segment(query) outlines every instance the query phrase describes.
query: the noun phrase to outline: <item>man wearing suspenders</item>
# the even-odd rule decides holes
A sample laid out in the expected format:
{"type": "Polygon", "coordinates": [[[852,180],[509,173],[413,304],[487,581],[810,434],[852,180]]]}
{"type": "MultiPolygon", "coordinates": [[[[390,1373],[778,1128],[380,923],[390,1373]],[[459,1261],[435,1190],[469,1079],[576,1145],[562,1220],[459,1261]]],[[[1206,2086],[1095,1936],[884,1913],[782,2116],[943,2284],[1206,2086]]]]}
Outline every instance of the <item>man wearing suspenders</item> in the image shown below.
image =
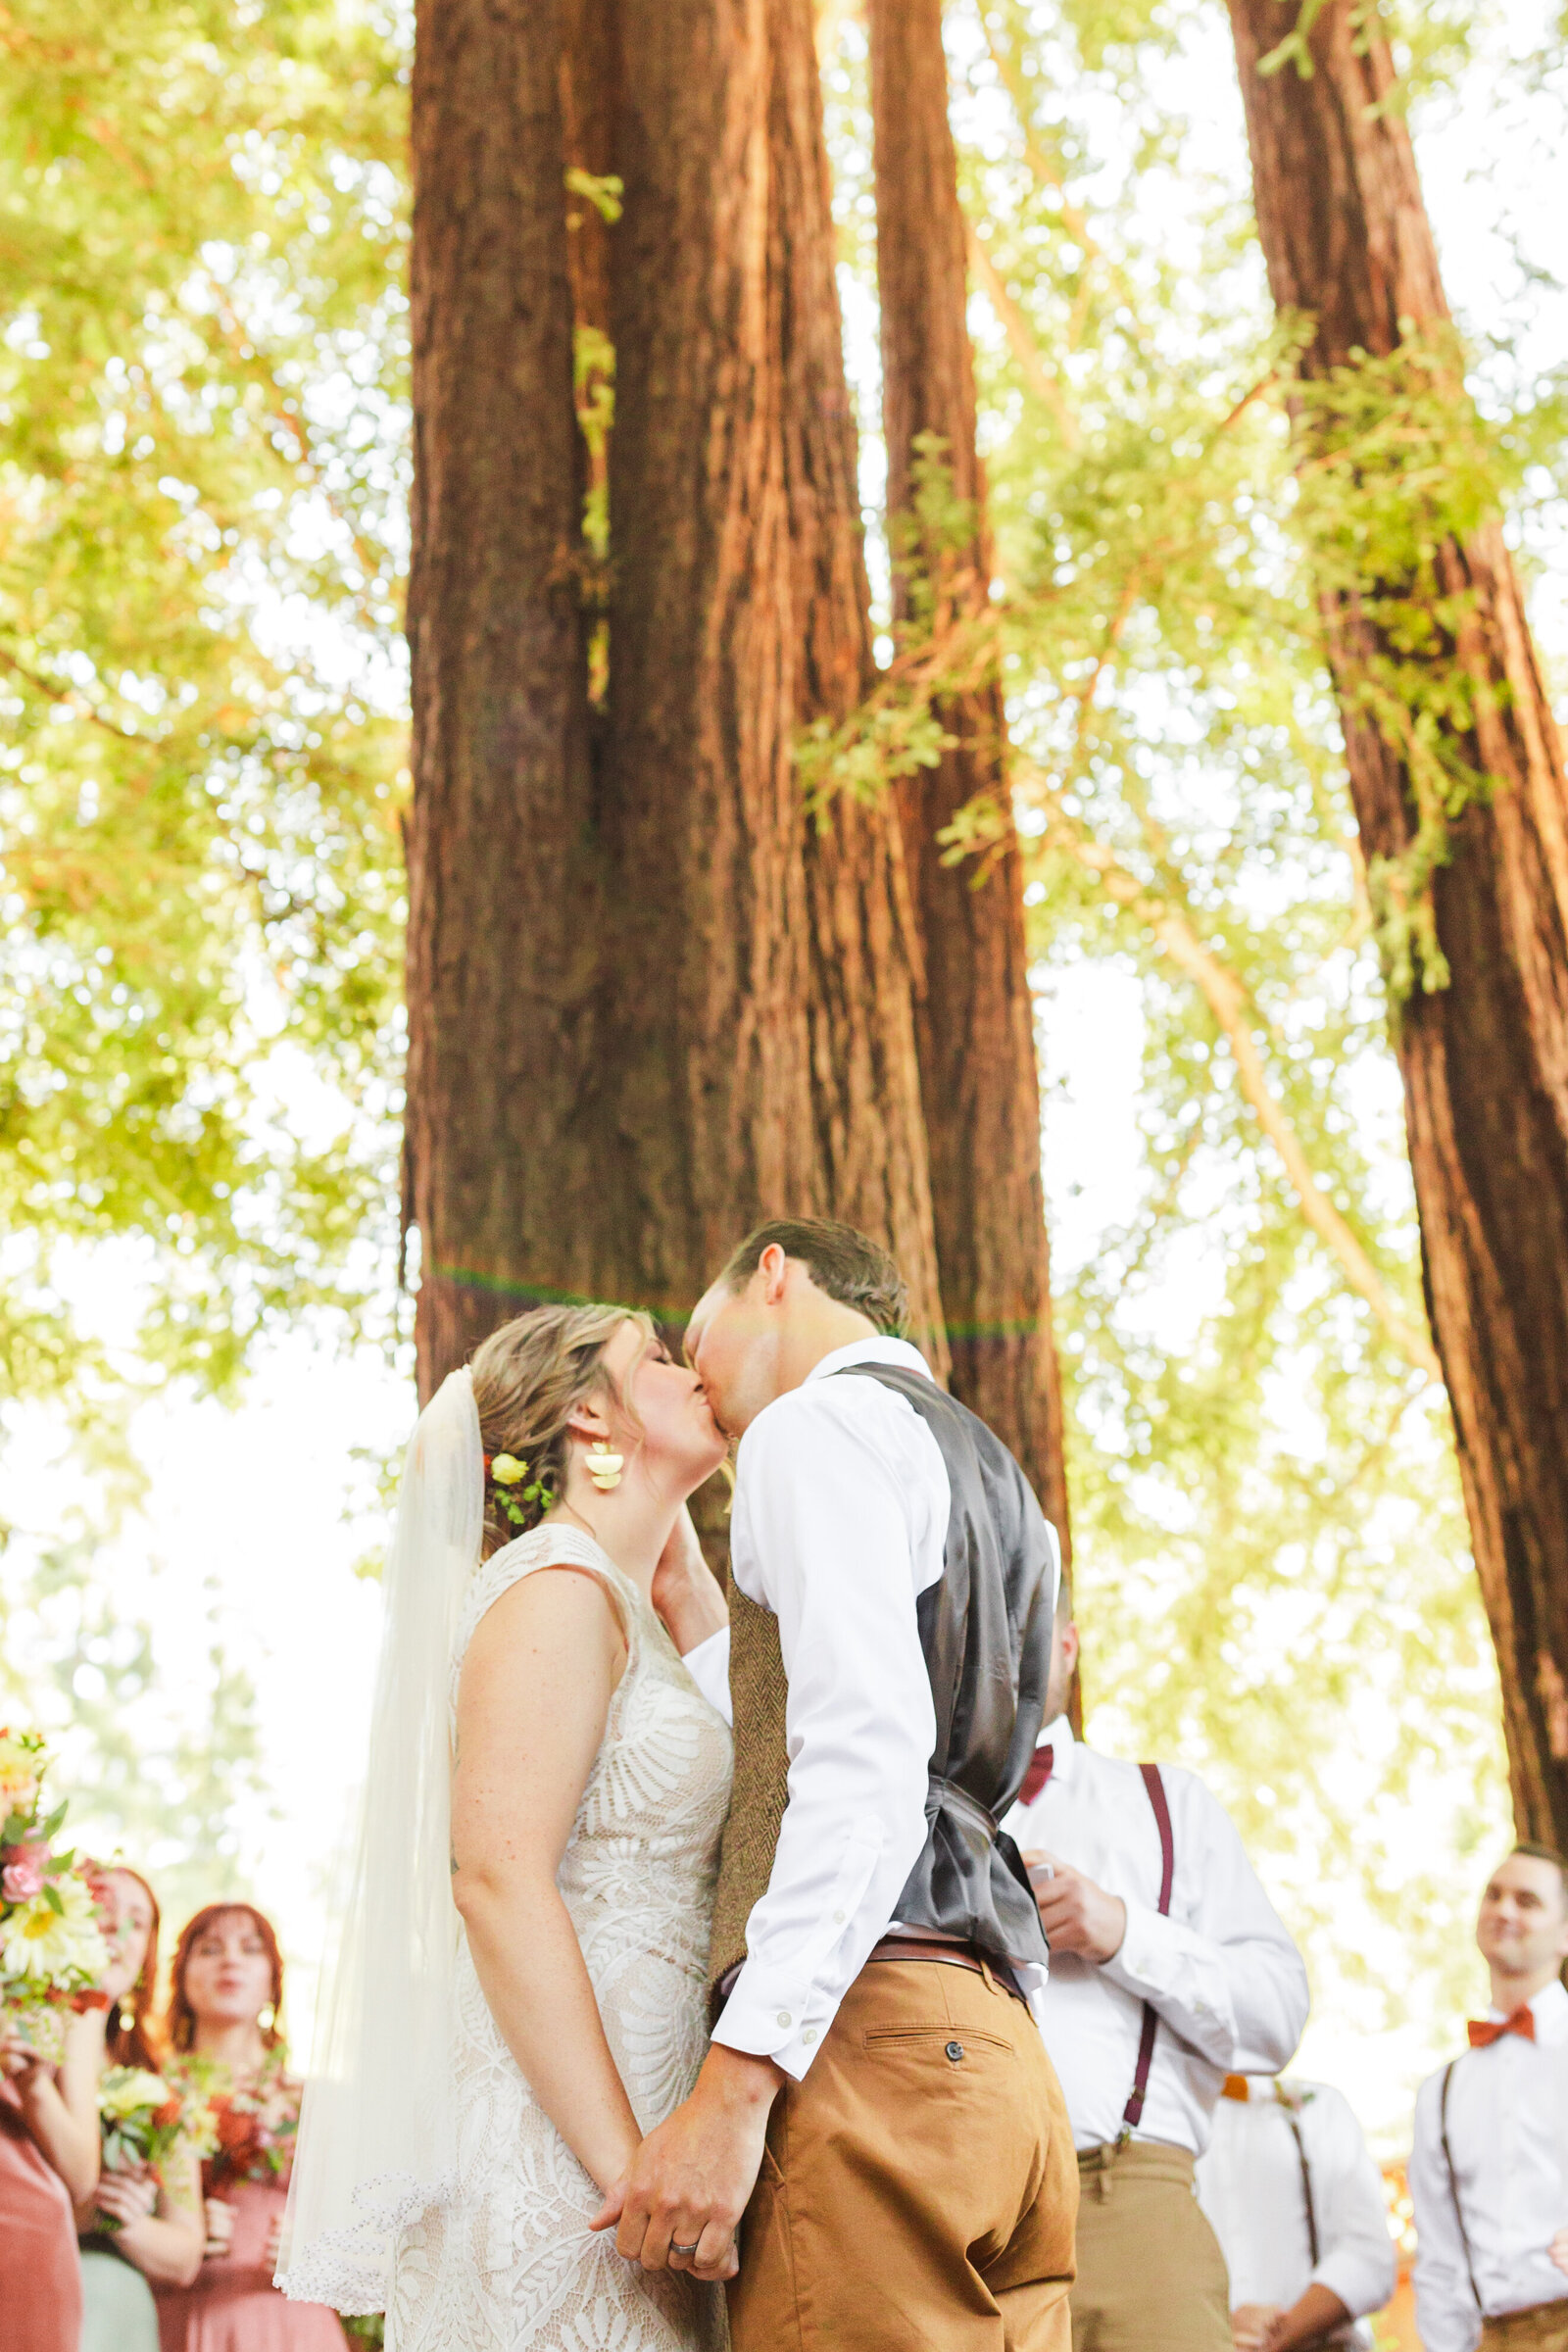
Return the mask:
{"type": "Polygon", "coordinates": [[[1549,1848],[1521,1843],[1493,1874],[1482,1898],[1475,1940],[1490,1968],[1492,2004],[1488,2019],[1470,2023],[1468,2051],[1428,2079],[1419,2092],[1409,2176],[1418,2239],[1415,2272],[1417,2322],[1426,2352],[1568,2352],[1568,1997],[1560,1977],[1568,1953],[1568,1864],[1549,1848]]]}
{"type": "Polygon", "coordinates": [[[1236,2352],[1294,2352],[1308,2345],[1372,2345],[1365,2317],[1386,2307],[1396,2288],[1396,2265],[1382,2180],[1349,2103],[1334,2087],[1304,2081],[1243,2075],[1227,2078],[1207,2147],[1197,2165],[1198,2200],[1214,2228],[1227,2265],[1236,2352]]]}
{"type": "Polygon", "coordinates": [[[1050,1978],[1038,2011],[1073,2127],[1081,2183],[1077,2281],[1071,2292],[1073,2352],[1232,2352],[1226,2274],[1215,2236],[1197,2204],[1192,2177],[1227,2074],[1280,2071],[1294,2051],[1307,2017],[1308,1991],[1302,1960],[1263,1891],[1225,1811],[1191,1772],[1107,1758],[1074,1740],[1065,1710],[1079,1644],[1065,1578],[1056,1616],[1046,1722],[1021,1795],[1003,1825],[1025,1853],[1051,1950],[1050,1978]]]}

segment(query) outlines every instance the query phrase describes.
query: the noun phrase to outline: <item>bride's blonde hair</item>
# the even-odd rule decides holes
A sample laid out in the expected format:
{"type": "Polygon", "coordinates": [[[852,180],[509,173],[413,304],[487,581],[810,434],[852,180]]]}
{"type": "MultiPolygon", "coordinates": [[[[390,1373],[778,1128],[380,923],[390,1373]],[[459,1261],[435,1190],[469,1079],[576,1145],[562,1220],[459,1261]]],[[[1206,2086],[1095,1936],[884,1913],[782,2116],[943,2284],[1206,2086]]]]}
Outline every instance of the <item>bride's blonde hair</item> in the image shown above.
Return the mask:
{"type": "Polygon", "coordinates": [[[483,1556],[487,1557],[540,1520],[550,1500],[564,1495],[569,1447],[568,1422],[573,1409],[600,1391],[609,1393],[623,1419],[638,1427],[627,1397],[603,1367],[604,1350],[627,1320],[639,1325],[649,1346],[657,1338],[650,1315],[617,1305],[593,1303],[574,1306],[541,1306],[502,1326],[477,1348],[469,1366],[486,1465],[483,1556]],[[490,1462],[507,1455],[527,1467],[524,1478],[502,1490],[490,1476],[490,1462]],[[520,1526],[502,1500],[522,1516],[520,1526]],[[528,1499],[528,1491],[537,1488],[545,1492],[528,1499]]]}

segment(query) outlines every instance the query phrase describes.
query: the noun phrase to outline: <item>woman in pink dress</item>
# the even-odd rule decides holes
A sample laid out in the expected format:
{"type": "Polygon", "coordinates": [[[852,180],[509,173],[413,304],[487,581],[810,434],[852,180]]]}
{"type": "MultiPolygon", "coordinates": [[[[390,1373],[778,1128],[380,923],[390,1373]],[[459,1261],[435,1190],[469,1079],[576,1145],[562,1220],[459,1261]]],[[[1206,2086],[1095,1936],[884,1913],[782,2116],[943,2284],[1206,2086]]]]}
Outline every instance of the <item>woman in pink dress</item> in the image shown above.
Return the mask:
{"type": "Polygon", "coordinates": [[[345,2340],[337,2316],[323,2305],[291,2303],[272,2284],[303,2085],[285,2071],[285,2049],[277,2022],[282,1998],[282,1963],[274,1932],[265,1916],[246,1903],[209,1905],[182,1932],[173,1963],[167,2030],[172,2068],[189,2065],[203,2084],[218,2119],[220,2148],[203,2166],[208,2230],[208,2253],[194,2286],[158,2292],[161,2352],[344,2352],[345,2340]]]}
{"type": "Polygon", "coordinates": [[[22,2035],[0,2022],[0,2329],[7,2352],[77,2352],[82,2328],[82,2284],[76,2249],[74,2198],[90,2196],[98,2180],[99,2152],[96,2089],[104,2043],[104,2013],[100,2009],[72,2019],[60,2067],[45,2062],[22,2035]]]}

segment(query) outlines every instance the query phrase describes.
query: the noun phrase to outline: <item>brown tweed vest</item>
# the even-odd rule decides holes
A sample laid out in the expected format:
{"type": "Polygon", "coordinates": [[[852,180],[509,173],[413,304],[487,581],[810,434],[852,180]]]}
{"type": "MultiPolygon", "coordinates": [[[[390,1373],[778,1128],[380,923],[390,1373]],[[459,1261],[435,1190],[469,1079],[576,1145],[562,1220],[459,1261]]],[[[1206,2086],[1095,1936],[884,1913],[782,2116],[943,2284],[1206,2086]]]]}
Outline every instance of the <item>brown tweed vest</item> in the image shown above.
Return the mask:
{"type": "MultiPolygon", "coordinates": [[[[917,1618],[936,1706],[937,1745],[931,1761],[927,1846],[900,1899],[896,1917],[970,1939],[1003,1958],[1045,1958],[1044,1936],[1021,1859],[996,1824],[1018,1793],[1042,1719],[1052,1643],[1054,1582],[1052,1539],[1021,1470],[992,1431],[921,1373],[878,1365],[850,1367],[834,1377],[868,1377],[904,1396],[933,1432],[948,1471],[952,1498],[944,1575],[919,1598],[917,1618]]],[[[722,1842],[710,1950],[710,1987],[746,1958],[747,1921],[769,1885],[787,1798],[786,1682],[775,1616],[741,1593],[730,1580],[731,1686],[736,1759],[731,1808],[722,1842]]]]}
{"type": "Polygon", "coordinates": [[[787,1797],[786,1684],[776,1617],[741,1592],[730,1579],[728,1592],[731,1633],[730,1682],[734,1728],[734,1775],[731,1804],[722,1841],[710,1937],[710,1987],[746,1958],[746,1923],[769,1884],[787,1797]]]}

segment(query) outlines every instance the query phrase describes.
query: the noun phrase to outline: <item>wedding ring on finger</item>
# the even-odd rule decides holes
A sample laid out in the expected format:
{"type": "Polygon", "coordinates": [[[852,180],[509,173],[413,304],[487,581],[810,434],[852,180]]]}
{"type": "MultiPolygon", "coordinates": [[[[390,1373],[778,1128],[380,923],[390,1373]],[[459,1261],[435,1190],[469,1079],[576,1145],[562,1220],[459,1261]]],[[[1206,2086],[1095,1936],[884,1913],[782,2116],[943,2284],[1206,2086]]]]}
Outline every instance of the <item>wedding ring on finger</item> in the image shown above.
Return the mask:
{"type": "Polygon", "coordinates": [[[688,2246],[671,2241],[669,2252],[688,2258],[696,2253],[699,2241],[695,2241],[688,2246]]]}

